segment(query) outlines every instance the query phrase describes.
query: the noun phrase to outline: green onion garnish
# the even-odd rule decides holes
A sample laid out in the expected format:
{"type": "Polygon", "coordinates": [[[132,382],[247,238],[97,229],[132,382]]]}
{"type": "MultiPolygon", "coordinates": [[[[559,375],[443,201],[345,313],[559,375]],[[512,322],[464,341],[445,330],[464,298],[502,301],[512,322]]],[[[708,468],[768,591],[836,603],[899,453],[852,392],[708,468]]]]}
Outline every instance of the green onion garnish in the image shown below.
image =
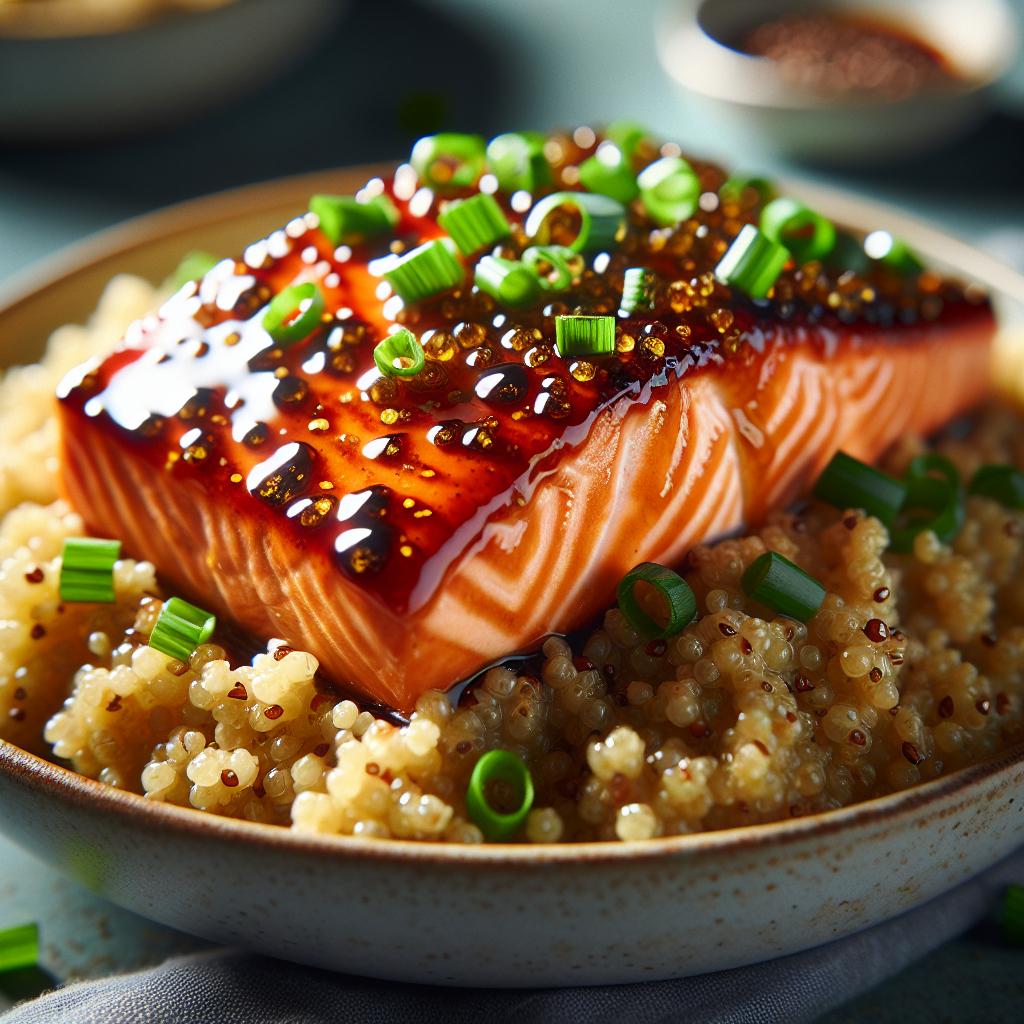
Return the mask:
{"type": "Polygon", "coordinates": [[[825,588],[815,579],[777,552],[769,551],[755,559],[743,574],[742,586],[746,594],[758,602],[790,618],[805,622],[814,616],[820,608],[826,595],[825,588]]]}
{"type": "Polygon", "coordinates": [[[406,328],[402,328],[385,338],[374,347],[373,354],[375,363],[379,371],[385,376],[414,377],[423,370],[425,363],[424,349],[414,334],[406,328]]]}
{"type": "Polygon", "coordinates": [[[605,195],[625,204],[633,200],[639,193],[636,176],[627,160],[616,145],[606,142],[600,145],[596,153],[579,166],[579,181],[588,191],[605,195]]]}
{"type": "Polygon", "coordinates": [[[622,119],[611,122],[604,131],[604,137],[615,145],[627,160],[631,160],[639,146],[646,140],[650,138],[650,132],[640,124],[626,119],[622,119]]]}
{"type": "Polygon", "coordinates": [[[525,223],[525,231],[528,237],[543,245],[553,242],[564,245],[576,252],[607,250],[613,246],[624,223],[625,209],[620,203],[606,196],[590,193],[559,192],[549,195],[534,205],[525,223]]]}
{"type": "Polygon", "coordinates": [[[624,314],[630,314],[641,311],[649,311],[654,307],[656,276],[653,271],[647,268],[639,267],[633,267],[626,270],[624,276],[623,294],[620,303],[620,312],[624,314]]]}
{"type": "Polygon", "coordinates": [[[185,663],[198,646],[206,642],[212,635],[216,626],[216,617],[204,610],[176,597],[171,597],[164,604],[149,639],[149,647],[185,663]]]}
{"type": "Polygon", "coordinates": [[[940,478],[948,483],[950,487],[959,492],[961,488],[961,479],[959,471],[950,459],[937,453],[927,453],[915,457],[910,461],[905,474],[906,479],[914,479],[931,476],[940,478]]]}
{"type": "Polygon", "coordinates": [[[535,273],[521,262],[490,256],[485,256],[480,259],[475,268],[474,277],[475,285],[504,305],[516,307],[528,304],[536,298],[541,289],[541,285],[535,273]]]}
{"type": "Polygon", "coordinates": [[[589,356],[598,356],[612,354],[615,350],[615,317],[606,315],[580,315],[560,315],[555,318],[557,348],[562,357],[589,356]]]}
{"type": "Polygon", "coordinates": [[[39,930],[36,922],[17,926],[0,931],[0,972],[10,972],[36,966],[39,958],[39,930]]]}
{"type": "Polygon", "coordinates": [[[120,556],[121,541],[91,538],[69,538],[64,541],[59,587],[61,601],[77,603],[111,603],[115,602],[114,579],[114,566],[120,556]]]}
{"type": "Polygon", "coordinates": [[[547,291],[562,291],[568,289],[583,270],[583,258],[575,251],[564,246],[551,245],[529,247],[523,252],[521,260],[538,278],[541,288],[547,291]]]}
{"type": "Polygon", "coordinates": [[[805,262],[825,258],[834,247],[836,240],[836,231],[832,222],[813,211],[795,199],[784,197],[770,201],[761,211],[760,226],[764,234],[774,241],[786,247],[798,261],[805,262]]]}
{"type": "Polygon", "coordinates": [[[755,193],[760,202],[767,201],[773,198],[775,194],[775,188],[774,183],[767,179],[760,177],[737,175],[731,175],[722,185],[719,190],[719,195],[724,199],[735,202],[740,201],[748,191],[755,193]]]}
{"type": "Polygon", "coordinates": [[[414,145],[410,161],[421,182],[438,191],[473,186],[485,168],[485,140],[478,135],[455,133],[444,133],[421,138],[414,145]]]}
{"type": "Polygon", "coordinates": [[[497,179],[500,189],[509,192],[524,190],[531,193],[551,181],[551,167],[543,153],[545,140],[542,134],[534,132],[502,134],[491,140],[486,149],[487,164],[497,179]]]}
{"type": "Polygon", "coordinates": [[[784,247],[768,238],[754,226],[748,224],[743,227],[715,268],[715,275],[721,282],[754,298],[764,298],[773,286],[789,258],[789,253],[784,247]]]}
{"type": "Polygon", "coordinates": [[[647,166],[637,178],[642,202],[649,216],[660,226],[671,226],[690,217],[697,208],[701,187],[699,177],[690,165],[680,157],[664,157],[647,166]]]}
{"type": "Polygon", "coordinates": [[[1024,946],[1024,886],[1018,885],[1009,885],[1004,892],[1001,906],[1000,921],[1001,931],[1004,939],[1008,944],[1016,946],[1024,946]]]}
{"type": "Polygon", "coordinates": [[[482,249],[489,247],[509,234],[511,229],[497,201],[490,195],[482,193],[469,198],[452,202],[438,217],[438,223],[456,243],[463,254],[470,255],[482,249]]]}
{"type": "Polygon", "coordinates": [[[923,268],[923,264],[912,249],[904,241],[882,230],[869,233],[863,243],[864,252],[872,259],[880,262],[901,274],[918,274],[923,268]]]}
{"type": "Polygon", "coordinates": [[[618,584],[616,595],[620,611],[632,627],[643,638],[649,640],[665,638],[679,633],[695,617],[697,608],[695,595],[689,585],[674,571],[658,563],[645,562],[634,567],[618,584]],[[636,588],[641,582],[659,591],[668,609],[668,622],[663,626],[644,610],[635,593],[636,588]]]}
{"type": "Polygon", "coordinates": [[[220,258],[208,252],[196,250],[187,253],[181,260],[171,277],[171,285],[176,290],[191,281],[201,278],[219,262],[220,258]]]}
{"type": "Polygon", "coordinates": [[[1015,509],[1024,508],[1024,473],[1012,466],[999,464],[988,464],[980,467],[974,475],[969,486],[969,494],[979,495],[993,499],[1005,507],[1015,509]]]}
{"type": "Polygon", "coordinates": [[[861,509],[882,521],[887,527],[891,527],[907,496],[907,485],[842,452],[837,452],[823,471],[813,489],[815,497],[840,509],[854,508],[861,509]]]}
{"type": "Polygon", "coordinates": [[[466,794],[466,803],[469,816],[490,842],[506,841],[522,826],[534,802],[534,787],[530,772],[520,757],[508,750],[496,749],[485,753],[477,762],[471,775],[466,794]],[[495,796],[501,797],[506,794],[493,794],[496,787],[501,787],[512,796],[510,810],[496,809],[490,801],[495,796]]]}
{"type": "Polygon", "coordinates": [[[320,229],[332,244],[358,244],[366,239],[392,230],[398,223],[399,213],[389,198],[383,194],[362,202],[351,196],[318,194],[310,197],[309,210],[318,217],[320,229]]]}
{"type": "Polygon", "coordinates": [[[932,530],[943,544],[952,540],[963,526],[965,511],[959,488],[952,486],[948,480],[934,476],[905,477],[906,497],[895,524],[890,529],[890,545],[893,550],[904,553],[912,552],[916,536],[927,530],[932,530]]]}
{"type": "Polygon", "coordinates": [[[455,244],[449,239],[434,239],[397,258],[382,275],[391,285],[395,293],[408,303],[422,300],[445,292],[463,283],[464,271],[455,254],[455,244]]]}
{"type": "Polygon", "coordinates": [[[263,327],[279,345],[290,345],[307,338],[321,321],[325,307],[324,297],[316,283],[308,282],[287,287],[272,299],[263,318],[263,327]]]}

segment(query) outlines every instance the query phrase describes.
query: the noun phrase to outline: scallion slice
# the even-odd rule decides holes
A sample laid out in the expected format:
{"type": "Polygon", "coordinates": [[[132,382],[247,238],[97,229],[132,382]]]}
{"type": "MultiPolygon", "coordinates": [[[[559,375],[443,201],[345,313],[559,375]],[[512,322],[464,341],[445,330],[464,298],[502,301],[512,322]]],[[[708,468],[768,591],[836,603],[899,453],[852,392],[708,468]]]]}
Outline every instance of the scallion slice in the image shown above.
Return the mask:
{"type": "Polygon", "coordinates": [[[560,315],[556,317],[556,345],[560,354],[564,357],[609,355],[615,352],[615,317],[607,315],[578,315],[560,315]]]}
{"type": "Polygon", "coordinates": [[[564,291],[570,287],[582,272],[584,265],[583,258],[576,251],[563,246],[549,245],[528,247],[523,253],[520,261],[538,277],[541,288],[546,291],[564,291]]]}
{"type": "Polygon", "coordinates": [[[931,476],[944,480],[958,493],[961,489],[961,479],[959,471],[950,459],[937,453],[925,453],[912,459],[908,465],[905,475],[907,479],[914,479],[931,476]]]}
{"type": "Polygon", "coordinates": [[[1003,895],[999,923],[1004,940],[1009,944],[1015,946],[1024,946],[1024,886],[1018,885],[1009,885],[1003,895]]]}
{"type": "Polygon", "coordinates": [[[325,308],[324,298],[317,284],[312,281],[287,287],[272,299],[263,318],[262,325],[277,344],[287,346],[300,341],[309,336],[321,321],[325,308]]]}
{"type": "Polygon", "coordinates": [[[867,256],[902,274],[910,275],[919,273],[924,267],[921,261],[907,243],[884,230],[879,230],[867,234],[863,244],[863,249],[867,256]]]}
{"type": "Polygon", "coordinates": [[[381,195],[362,202],[351,196],[319,194],[310,197],[309,210],[318,217],[320,229],[332,244],[357,244],[368,238],[391,231],[398,224],[399,214],[393,203],[387,196],[381,195]]]}
{"type": "Polygon", "coordinates": [[[1012,466],[1000,464],[987,464],[980,467],[974,475],[969,486],[969,494],[991,498],[1007,508],[1016,509],[1024,508],[1024,473],[1012,466]]]}
{"type": "Polygon", "coordinates": [[[615,145],[627,160],[631,160],[642,143],[650,138],[650,132],[640,124],[626,119],[619,119],[608,124],[604,132],[604,137],[615,145]]]}
{"type": "Polygon", "coordinates": [[[542,245],[554,242],[578,252],[608,250],[615,244],[625,219],[625,208],[618,202],[607,196],[590,193],[559,192],[547,196],[534,205],[525,223],[525,231],[528,237],[542,245]]]}
{"type": "Polygon", "coordinates": [[[726,200],[736,202],[741,201],[747,193],[756,194],[758,200],[763,202],[774,198],[775,192],[774,183],[767,179],[761,177],[738,175],[732,175],[719,187],[719,195],[726,200]]]}
{"type": "Polygon", "coordinates": [[[438,191],[469,187],[475,184],[485,168],[486,150],[484,138],[476,135],[457,133],[444,133],[421,138],[414,144],[410,161],[422,183],[438,191]]]}
{"type": "Polygon", "coordinates": [[[942,543],[948,543],[954,538],[963,526],[965,515],[964,504],[959,489],[951,485],[947,479],[925,475],[905,478],[907,491],[905,500],[895,523],[890,529],[890,546],[895,551],[905,553],[912,552],[916,536],[930,529],[942,543]]]}
{"type": "Polygon", "coordinates": [[[820,608],[826,595],[825,588],[815,579],[776,551],[769,551],[755,559],[743,574],[742,586],[746,594],[758,602],[790,618],[805,622],[814,616],[820,608]]]}
{"type": "Polygon", "coordinates": [[[643,205],[651,219],[661,226],[670,226],[691,217],[697,208],[701,187],[699,177],[689,163],[679,157],[664,157],[647,166],[639,175],[637,180],[643,205]]]}
{"type": "Polygon", "coordinates": [[[842,452],[836,452],[816,482],[813,491],[815,497],[840,509],[861,509],[882,521],[887,527],[891,527],[907,496],[907,485],[842,452]]]}
{"type": "Polygon", "coordinates": [[[181,260],[171,277],[172,286],[176,291],[189,282],[201,278],[219,262],[220,258],[208,252],[197,250],[187,253],[181,260]]]}
{"type": "Polygon", "coordinates": [[[36,966],[39,958],[39,929],[37,923],[28,923],[0,931],[0,972],[6,973],[36,966]]]}
{"type": "Polygon", "coordinates": [[[438,217],[438,223],[455,242],[463,254],[470,255],[495,243],[509,235],[511,228],[496,200],[490,195],[482,193],[466,199],[452,202],[438,217]]]}
{"type": "Polygon", "coordinates": [[[535,273],[521,262],[490,256],[485,256],[480,259],[475,268],[474,275],[475,285],[504,305],[515,307],[528,304],[536,298],[541,289],[541,285],[535,273]]]}
{"type": "Polygon", "coordinates": [[[652,270],[642,267],[633,267],[626,270],[624,276],[623,294],[620,303],[620,312],[624,314],[630,314],[642,311],[649,311],[654,307],[656,276],[652,270]]]}
{"type": "Polygon", "coordinates": [[[541,134],[532,132],[502,134],[491,140],[486,149],[487,164],[497,179],[500,189],[510,192],[522,190],[531,193],[551,181],[551,167],[544,154],[545,137],[541,134]]]}
{"type": "Polygon", "coordinates": [[[466,794],[466,804],[469,817],[480,828],[486,839],[492,842],[504,841],[512,837],[523,825],[534,801],[534,784],[529,770],[520,757],[508,750],[496,749],[487,752],[478,760],[471,775],[466,794]],[[512,806],[508,810],[495,808],[491,801],[497,787],[503,787],[512,798],[509,802],[512,806]]]}
{"type": "Polygon", "coordinates": [[[579,167],[579,181],[588,191],[608,196],[623,204],[631,202],[640,193],[636,176],[629,163],[617,146],[609,142],[603,142],[598,148],[597,152],[582,163],[579,167]]]}
{"type": "Polygon", "coordinates": [[[747,224],[741,230],[715,268],[715,275],[721,282],[754,298],[764,298],[774,285],[789,258],[789,253],[784,247],[768,238],[754,226],[747,224]]]}
{"type": "Polygon", "coordinates": [[[395,292],[407,303],[419,301],[445,292],[463,283],[464,271],[455,254],[455,244],[449,239],[434,239],[397,258],[383,274],[395,292]]]}
{"type": "Polygon", "coordinates": [[[64,541],[59,586],[60,600],[72,603],[111,603],[115,602],[114,577],[114,566],[120,556],[121,541],[92,538],[69,538],[64,541]]]}
{"type": "Polygon", "coordinates": [[[761,212],[760,225],[762,232],[772,240],[786,247],[799,262],[822,259],[830,253],[836,243],[836,230],[832,222],[813,211],[797,200],[787,197],[781,197],[768,203],[761,212]]]}
{"type": "Polygon", "coordinates": [[[198,646],[206,642],[212,635],[216,626],[216,616],[177,597],[171,597],[164,604],[149,639],[149,647],[185,663],[198,646]]]}
{"type": "Polygon", "coordinates": [[[618,584],[616,595],[620,611],[636,632],[644,639],[648,640],[665,638],[679,633],[694,618],[697,608],[695,595],[689,585],[674,571],[658,563],[645,562],[634,567],[618,584]],[[668,622],[663,626],[645,610],[636,594],[638,584],[648,585],[660,593],[667,608],[668,622]]]}
{"type": "Polygon", "coordinates": [[[423,370],[425,363],[424,349],[414,334],[406,328],[402,328],[385,338],[375,346],[373,353],[375,363],[379,371],[386,376],[414,377],[423,370]]]}

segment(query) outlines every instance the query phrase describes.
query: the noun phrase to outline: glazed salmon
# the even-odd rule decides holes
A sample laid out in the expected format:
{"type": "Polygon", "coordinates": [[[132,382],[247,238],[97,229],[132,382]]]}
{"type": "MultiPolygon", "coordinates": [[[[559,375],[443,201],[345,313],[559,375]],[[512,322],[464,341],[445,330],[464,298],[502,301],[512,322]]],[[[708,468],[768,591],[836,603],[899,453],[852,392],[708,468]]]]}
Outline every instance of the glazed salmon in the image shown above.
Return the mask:
{"type": "MultiPolygon", "coordinates": [[[[69,376],[59,391],[67,495],[97,534],[122,538],[126,552],[154,561],[166,584],[260,638],[277,637],[313,652],[334,682],[407,713],[426,689],[447,687],[495,659],[582,624],[611,600],[617,580],[639,561],[677,562],[695,543],[727,533],[804,494],[837,448],[869,461],[907,431],[928,432],[984,398],[994,320],[988,301],[932,273],[899,275],[883,267],[786,266],[769,300],[755,301],[715,280],[713,269],[743,223],[757,220],[757,203],[702,202],[702,211],[675,227],[657,229],[635,202],[612,250],[589,257],[569,288],[513,311],[470,287],[472,258],[464,282],[442,295],[404,306],[382,283],[380,258],[440,235],[441,198],[407,187],[408,167],[392,181],[373,180],[367,190],[392,196],[401,218],[386,238],[335,249],[311,214],[297,219],[180,291],[155,315],[133,325],[116,353],[69,376]],[[614,315],[628,266],[657,273],[653,309],[617,318],[615,353],[598,358],[560,356],[553,318],[568,311],[614,315]],[[262,324],[267,303],[285,286],[315,280],[326,302],[317,328],[296,344],[277,345],[262,324]],[[425,345],[427,363],[415,378],[381,377],[372,350],[396,322],[409,327],[425,345]]],[[[515,259],[524,247],[522,204],[498,193],[513,233],[496,251],[515,259]]],[[[694,162],[704,193],[715,196],[725,177],[716,166],[694,162]]],[[[563,139],[558,174],[590,153],[563,139]]]]}

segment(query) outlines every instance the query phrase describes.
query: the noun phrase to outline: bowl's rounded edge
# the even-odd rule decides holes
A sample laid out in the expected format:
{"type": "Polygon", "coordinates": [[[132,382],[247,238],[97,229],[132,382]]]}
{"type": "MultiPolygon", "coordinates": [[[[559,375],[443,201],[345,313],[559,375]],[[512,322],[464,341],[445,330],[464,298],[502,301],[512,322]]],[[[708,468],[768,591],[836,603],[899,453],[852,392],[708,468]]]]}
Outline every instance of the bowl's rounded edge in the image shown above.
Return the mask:
{"type": "Polygon", "coordinates": [[[1024,743],[1013,746],[995,757],[911,788],[841,808],[777,822],[629,843],[600,842],[553,844],[447,844],[395,839],[384,840],[298,833],[286,827],[246,821],[159,802],[90,779],[0,739],[0,772],[25,789],[123,820],[138,819],[138,825],[200,839],[206,832],[224,840],[343,859],[509,867],[561,863],[615,864],[624,861],[650,861],[683,856],[705,856],[744,848],[775,847],[829,836],[846,829],[893,821],[933,804],[937,807],[954,795],[966,796],[972,788],[982,787],[999,775],[1010,775],[1024,763],[1024,743]]]}

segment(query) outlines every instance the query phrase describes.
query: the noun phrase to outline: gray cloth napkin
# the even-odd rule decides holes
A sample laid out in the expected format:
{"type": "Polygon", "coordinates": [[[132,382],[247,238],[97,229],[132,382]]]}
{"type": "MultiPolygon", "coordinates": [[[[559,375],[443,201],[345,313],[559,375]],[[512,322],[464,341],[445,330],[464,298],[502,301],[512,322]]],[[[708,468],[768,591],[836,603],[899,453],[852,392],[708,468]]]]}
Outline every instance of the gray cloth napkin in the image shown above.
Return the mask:
{"type": "Polygon", "coordinates": [[[529,1024],[534,1021],[584,1021],[602,1024],[658,1024],[662,1022],[733,1024],[811,1021],[888,978],[978,921],[992,909],[1004,885],[1024,882],[1023,849],[993,869],[920,908],[848,938],[809,951],[749,967],[675,981],[618,986],[556,990],[495,990],[449,989],[382,982],[328,973],[233,950],[219,950],[175,959],[145,971],[67,986],[16,1007],[0,1019],[0,1024],[322,1024],[336,1021],[357,1024],[414,1020],[419,1024],[529,1024]]]}

